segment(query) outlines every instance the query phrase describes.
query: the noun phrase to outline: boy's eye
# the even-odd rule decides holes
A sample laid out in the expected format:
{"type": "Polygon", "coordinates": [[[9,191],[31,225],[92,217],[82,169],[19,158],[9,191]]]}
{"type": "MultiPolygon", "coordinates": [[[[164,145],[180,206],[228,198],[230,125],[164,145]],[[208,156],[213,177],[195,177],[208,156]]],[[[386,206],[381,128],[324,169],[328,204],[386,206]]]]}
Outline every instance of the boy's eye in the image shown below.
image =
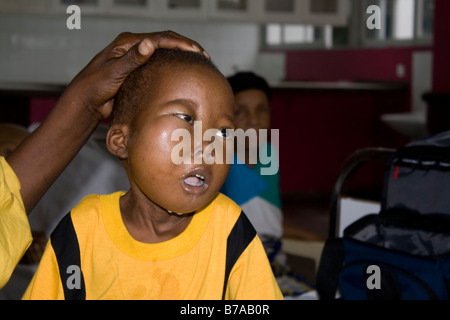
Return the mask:
{"type": "Polygon", "coordinates": [[[224,129],[220,129],[217,133],[217,136],[221,137],[220,138],[228,140],[234,138],[233,129],[228,129],[222,128],[224,129]]]}
{"type": "Polygon", "coordinates": [[[190,115],[184,114],[175,114],[176,116],[185,121],[191,124],[193,123],[193,119],[190,115]]]}

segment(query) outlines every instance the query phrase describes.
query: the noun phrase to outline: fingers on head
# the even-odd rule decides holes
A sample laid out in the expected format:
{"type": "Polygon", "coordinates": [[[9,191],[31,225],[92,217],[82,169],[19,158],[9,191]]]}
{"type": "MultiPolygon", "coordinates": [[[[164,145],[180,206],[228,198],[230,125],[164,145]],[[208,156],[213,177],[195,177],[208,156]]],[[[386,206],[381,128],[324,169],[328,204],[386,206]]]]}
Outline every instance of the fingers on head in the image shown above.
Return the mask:
{"type": "Polygon", "coordinates": [[[166,30],[158,34],[157,45],[156,43],[157,48],[181,49],[183,50],[192,51],[202,53],[205,51],[200,44],[195,41],[170,30],[166,30]]]}
{"type": "Polygon", "coordinates": [[[120,57],[128,53],[130,49],[138,44],[142,44],[136,48],[140,51],[136,51],[145,56],[152,53],[156,49],[160,48],[177,49],[202,53],[209,57],[201,45],[195,41],[170,30],[151,33],[136,33],[124,32],[118,35],[111,45],[110,50],[110,54],[114,57],[120,57]],[[147,43],[143,46],[142,46],[144,39],[147,43]]]}

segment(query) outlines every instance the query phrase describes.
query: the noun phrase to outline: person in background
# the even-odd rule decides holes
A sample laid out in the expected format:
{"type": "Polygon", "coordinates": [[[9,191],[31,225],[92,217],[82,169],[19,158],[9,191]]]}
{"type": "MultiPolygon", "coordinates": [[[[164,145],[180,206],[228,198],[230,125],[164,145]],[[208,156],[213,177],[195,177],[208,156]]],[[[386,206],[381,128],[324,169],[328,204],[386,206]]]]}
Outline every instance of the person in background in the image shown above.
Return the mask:
{"type": "Polygon", "coordinates": [[[103,50],[73,79],[41,126],[25,138],[17,148],[5,158],[0,156],[0,289],[7,283],[13,271],[32,241],[32,237],[27,215],[56,179],[75,156],[101,121],[110,115],[115,95],[130,72],[145,63],[156,49],[163,47],[199,52],[206,54],[200,45],[193,41],[170,31],[138,34],[126,33],[121,34],[103,50]]]}
{"type": "MultiPolygon", "coordinates": [[[[277,153],[276,147],[265,141],[259,136],[260,130],[269,130],[271,126],[271,110],[270,103],[272,91],[266,80],[262,77],[252,72],[239,72],[227,78],[235,94],[235,103],[234,120],[236,129],[241,129],[245,132],[250,129],[254,129],[258,135],[257,150],[251,150],[255,147],[246,142],[245,157],[239,159],[239,152],[235,153],[235,160],[231,167],[230,172],[221,191],[235,201],[246,213],[257,231],[263,243],[280,287],[285,295],[298,295],[311,290],[311,286],[302,280],[300,276],[293,275],[286,263],[286,258],[282,251],[282,237],[306,240],[323,240],[319,235],[288,223],[283,218],[282,205],[279,182],[279,173],[267,175],[261,174],[264,165],[258,157],[256,164],[251,162],[249,156],[252,151],[259,155],[259,149],[264,147],[271,153],[277,153]]],[[[277,159],[278,157],[271,154],[271,159],[277,159]]]]}

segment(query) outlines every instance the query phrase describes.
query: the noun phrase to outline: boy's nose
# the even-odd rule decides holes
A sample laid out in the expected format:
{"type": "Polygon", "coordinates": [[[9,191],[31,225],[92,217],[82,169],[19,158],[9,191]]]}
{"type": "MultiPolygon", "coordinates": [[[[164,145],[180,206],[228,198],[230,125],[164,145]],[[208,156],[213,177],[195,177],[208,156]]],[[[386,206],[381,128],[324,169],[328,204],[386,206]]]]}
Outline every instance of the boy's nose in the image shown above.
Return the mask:
{"type": "Polygon", "coordinates": [[[215,137],[210,141],[202,141],[194,141],[193,151],[194,163],[197,164],[204,164],[202,163],[210,164],[214,163],[216,155],[216,149],[214,143],[214,139],[218,139],[215,137]]]}
{"type": "Polygon", "coordinates": [[[202,159],[203,154],[203,150],[204,148],[200,145],[194,148],[194,159],[202,159]]]}
{"type": "Polygon", "coordinates": [[[193,151],[194,163],[199,164],[203,163],[204,149],[212,142],[207,141],[203,141],[203,138],[202,141],[194,141],[193,151]]]}

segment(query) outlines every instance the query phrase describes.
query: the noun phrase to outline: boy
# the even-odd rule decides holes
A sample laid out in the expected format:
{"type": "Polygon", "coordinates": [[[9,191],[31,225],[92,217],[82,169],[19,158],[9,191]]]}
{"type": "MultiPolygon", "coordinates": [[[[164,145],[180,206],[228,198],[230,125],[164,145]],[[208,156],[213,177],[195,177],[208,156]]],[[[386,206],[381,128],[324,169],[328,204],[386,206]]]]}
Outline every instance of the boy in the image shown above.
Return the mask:
{"type": "Polygon", "coordinates": [[[64,92],[49,115],[38,129],[27,137],[7,158],[0,157],[0,289],[4,286],[32,240],[27,215],[58,176],[70,162],[102,119],[110,115],[115,94],[129,73],[147,61],[156,48],[176,48],[204,53],[203,48],[195,42],[171,31],[160,32],[139,34],[123,33],[104,49],[77,75],[64,92]]]}
{"type": "MultiPolygon", "coordinates": [[[[124,83],[116,97],[110,130],[107,135],[107,149],[121,160],[130,181],[130,190],[126,193],[120,192],[105,196],[92,195],[81,201],[55,230],[33,280],[24,296],[25,299],[62,299],[66,298],[97,299],[283,299],[261,243],[249,221],[235,203],[218,192],[228,174],[229,166],[216,161],[212,164],[194,162],[178,165],[172,160],[172,151],[178,143],[171,138],[176,130],[182,129],[194,134],[195,125],[200,121],[204,130],[216,128],[215,139],[224,139],[224,149],[228,144],[227,129],[233,129],[233,114],[234,98],[226,78],[203,55],[175,50],[157,50],[148,63],[131,74],[124,83]],[[66,261],[63,257],[79,249],[75,256],[66,261]],[[76,245],[69,248],[70,240],[76,245]]],[[[210,142],[194,143],[191,158],[200,154],[205,155],[205,149],[210,142]]]]}

